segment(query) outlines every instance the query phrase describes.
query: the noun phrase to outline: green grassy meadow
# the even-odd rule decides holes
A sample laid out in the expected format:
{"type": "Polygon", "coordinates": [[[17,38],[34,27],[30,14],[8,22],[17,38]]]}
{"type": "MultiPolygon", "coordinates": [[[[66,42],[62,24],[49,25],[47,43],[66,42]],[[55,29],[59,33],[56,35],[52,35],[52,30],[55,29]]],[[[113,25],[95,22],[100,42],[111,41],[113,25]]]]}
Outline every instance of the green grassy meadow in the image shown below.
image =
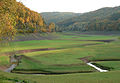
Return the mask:
{"type": "Polygon", "coordinates": [[[39,40],[19,41],[9,42],[9,44],[7,45],[1,45],[0,50],[1,53],[0,58],[0,67],[4,66],[9,65],[9,55],[5,54],[8,53],[12,52],[17,53],[18,56],[21,55],[25,55],[22,59],[20,64],[12,71],[15,73],[6,73],[2,71],[0,71],[0,83],[14,83],[18,81],[23,81],[26,83],[89,83],[87,82],[96,83],[119,83],[120,81],[119,77],[120,75],[120,48],[120,44],[119,35],[98,35],[82,34],[69,32],[63,33],[52,33],[52,35],[56,35],[58,37],[53,39],[48,40],[48,39],[43,40],[39,40]],[[96,63],[106,67],[111,67],[110,71],[105,73],[101,73],[97,71],[93,68],[89,66],[83,61],[80,59],[83,58],[86,57],[90,61],[96,62],[96,63]],[[20,50],[40,49],[44,49],[42,48],[54,48],[54,50],[50,50],[38,51],[22,53],[18,53],[16,52],[20,50]],[[17,74],[19,73],[44,74],[49,74],[47,75],[31,75],[17,74]],[[116,40],[111,42],[93,41],[91,40],[116,40]],[[100,61],[102,60],[108,60],[106,61],[100,61]]]}

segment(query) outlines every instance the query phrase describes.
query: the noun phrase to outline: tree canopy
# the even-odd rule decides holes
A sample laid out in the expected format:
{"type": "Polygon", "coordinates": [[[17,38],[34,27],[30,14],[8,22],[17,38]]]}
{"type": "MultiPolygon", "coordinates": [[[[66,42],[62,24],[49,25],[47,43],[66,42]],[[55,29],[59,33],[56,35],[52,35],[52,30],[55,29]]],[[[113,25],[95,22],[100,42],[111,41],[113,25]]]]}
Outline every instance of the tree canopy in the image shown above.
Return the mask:
{"type": "Polygon", "coordinates": [[[61,29],[61,30],[76,31],[116,31],[120,30],[120,7],[105,7],[107,8],[102,8],[98,10],[86,13],[83,13],[82,15],[75,17],[73,17],[71,18],[58,23],[57,24],[61,29]]]}
{"type": "Polygon", "coordinates": [[[20,2],[16,2],[16,0],[0,0],[0,40],[5,39],[10,39],[14,36],[16,32],[26,33],[26,32],[30,33],[43,31],[44,28],[44,31],[47,31],[46,25],[42,17],[39,13],[33,11],[26,7],[21,3],[20,2]]]}

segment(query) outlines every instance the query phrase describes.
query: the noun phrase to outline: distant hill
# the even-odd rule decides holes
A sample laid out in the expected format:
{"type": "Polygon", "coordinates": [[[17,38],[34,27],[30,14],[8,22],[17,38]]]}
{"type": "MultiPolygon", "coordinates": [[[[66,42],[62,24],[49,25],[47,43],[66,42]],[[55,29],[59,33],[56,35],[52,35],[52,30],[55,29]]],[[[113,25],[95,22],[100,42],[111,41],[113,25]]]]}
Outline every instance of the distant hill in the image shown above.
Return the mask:
{"type": "MultiPolygon", "coordinates": [[[[74,30],[76,31],[81,30],[79,31],[83,30],[81,31],[91,30],[117,30],[119,29],[115,29],[114,26],[116,22],[118,20],[120,19],[116,19],[116,21],[114,20],[111,20],[108,18],[113,17],[113,19],[116,18],[118,18],[119,14],[120,15],[119,11],[120,13],[120,6],[118,7],[107,7],[99,9],[98,10],[85,13],[79,16],[70,18],[56,24],[60,26],[58,27],[62,27],[63,30],[69,30],[73,31],[74,30]],[[110,29],[109,28],[109,27],[110,26],[111,26],[114,28],[110,29]],[[108,25],[110,23],[110,21],[113,25],[109,25],[109,26],[108,25]],[[104,29],[101,28],[105,27],[104,28],[104,29]],[[99,29],[98,28],[99,25],[99,29]],[[114,17],[113,16],[114,14],[114,17]],[[108,29],[105,29],[106,28],[108,29]]],[[[120,27],[120,26],[116,26],[119,27],[120,27]]],[[[117,25],[119,25],[118,23],[117,25]]]]}
{"type": "Polygon", "coordinates": [[[65,20],[71,18],[82,15],[79,13],[65,12],[45,12],[41,13],[41,14],[47,24],[49,24],[51,22],[57,23],[65,20]]]}

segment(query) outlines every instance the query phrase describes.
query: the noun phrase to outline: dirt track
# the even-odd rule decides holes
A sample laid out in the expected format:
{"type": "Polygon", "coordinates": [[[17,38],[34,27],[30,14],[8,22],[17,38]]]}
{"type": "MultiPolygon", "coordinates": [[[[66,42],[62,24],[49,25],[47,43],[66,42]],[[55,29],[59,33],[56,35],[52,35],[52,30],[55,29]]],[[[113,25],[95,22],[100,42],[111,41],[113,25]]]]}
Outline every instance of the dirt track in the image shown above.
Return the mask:
{"type": "Polygon", "coordinates": [[[56,48],[44,48],[42,49],[33,49],[21,50],[14,52],[8,52],[3,54],[7,55],[11,55],[15,53],[19,54],[22,53],[27,53],[39,51],[43,51],[52,50],[56,50],[56,48]]]}
{"type": "MultiPolygon", "coordinates": [[[[13,52],[7,52],[2,54],[7,55],[11,55],[16,53],[17,54],[28,53],[32,52],[41,51],[53,50],[62,49],[67,49],[65,48],[42,48],[40,49],[33,49],[21,50],[13,52]]],[[[97,45],[101,45],[98,43],[89,43],[87,44],[74,45],[72,46],[71,47],[75,47],[86,46],[97,45]]],[[[70,48],[70,47],[69,47],[69,48],[70,48]]]]}

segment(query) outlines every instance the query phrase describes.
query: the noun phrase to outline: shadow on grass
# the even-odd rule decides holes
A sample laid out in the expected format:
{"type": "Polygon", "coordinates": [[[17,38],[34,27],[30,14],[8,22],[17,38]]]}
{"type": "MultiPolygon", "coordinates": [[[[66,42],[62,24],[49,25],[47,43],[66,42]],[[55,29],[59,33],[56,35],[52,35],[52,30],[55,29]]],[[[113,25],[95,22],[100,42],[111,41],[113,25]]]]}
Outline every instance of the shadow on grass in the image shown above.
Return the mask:
{"type": "Polygon", "coordinates": [[[80,73],[87,73],[96,72],[94,71],[82,71],[68,72],[56,72],[48,71],[40,69],[16,69],[12,71],[12,73],[25,74],[39,74],[50,75],[54,75],[67,74],[80,73]]]}
{"type": "Polygon", "coordinates": [[[94,65],[100,68],[105,70],[109,70],[110,72],[110,70],[115,68],[111,67],[103,66],[102,65],[95,63],[91,63],[94,65]]]}
{"type": "Polygon", "coordinates": [[[99,59],[97,60],[91,60],[94,61],[120,61],[120,59],[99,59]]]}

